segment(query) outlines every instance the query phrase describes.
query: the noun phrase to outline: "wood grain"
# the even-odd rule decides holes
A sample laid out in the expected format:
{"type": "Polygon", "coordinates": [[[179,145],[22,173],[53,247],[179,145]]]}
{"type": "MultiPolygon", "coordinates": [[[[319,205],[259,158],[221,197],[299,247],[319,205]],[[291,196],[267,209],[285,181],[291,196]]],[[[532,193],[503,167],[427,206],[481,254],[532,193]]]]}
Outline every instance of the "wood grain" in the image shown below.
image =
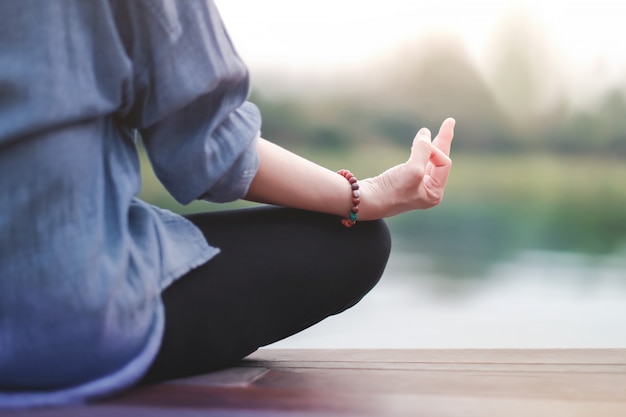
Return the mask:
{"type": "Polygon", "coordinates": [[[83,407],[15,412],[6,415],[31,417],[64,416],[165,416],[218,416],[231,417],[300,416],[304,417],[367,416],[401,417],[418,416],[482,417],[486,416],[531,417],[555,416],[600,417],[626,416],[626,349],[446,350],[352,350],[262,349],[243,361],[240,366],[219,372],[134,389],[116,398],[83,407]]]}

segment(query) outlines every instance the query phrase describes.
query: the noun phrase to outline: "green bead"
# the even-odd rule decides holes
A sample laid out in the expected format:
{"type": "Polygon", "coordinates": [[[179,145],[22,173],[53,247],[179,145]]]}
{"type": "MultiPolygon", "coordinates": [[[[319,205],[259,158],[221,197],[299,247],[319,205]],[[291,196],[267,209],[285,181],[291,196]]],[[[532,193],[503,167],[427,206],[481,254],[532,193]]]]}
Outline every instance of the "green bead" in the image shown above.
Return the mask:
{"type": "Polygon", "coordinates": [[[357,213],[355,213],[351,212],[349,216],[349,219],[354,222],[358,221],[357,220],[357,216],[358,217],[357,213]]]}

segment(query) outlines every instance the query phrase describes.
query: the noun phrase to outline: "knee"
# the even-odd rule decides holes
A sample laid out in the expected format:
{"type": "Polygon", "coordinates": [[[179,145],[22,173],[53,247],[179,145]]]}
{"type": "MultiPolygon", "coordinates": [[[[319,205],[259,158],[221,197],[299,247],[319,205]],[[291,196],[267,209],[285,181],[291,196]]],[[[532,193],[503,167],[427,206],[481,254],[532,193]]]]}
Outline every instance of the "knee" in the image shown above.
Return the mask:
{"type": "Polygon", "coordinates": [[[381,219],[364,223],[370,228],[368,238],[372,245],[373,246],[374,254],[378,260],[386,265],[391,249],[391,235],[387,223],[382,219],[381,219]]]}
{"type": "Polygon", "coordinates": [[[382,220],[357,223],[348,233],[353,233],[350,239],[350,249],[343,253],[349,257],[343,261],[348,263],[342,280],[347,303],[342,305],[338,312],[343,311],[355,305],[371,290],[375,287],[383,275],[391,251],[391,237],[387,224],[382,220]]]}
{"type": "Polygon", "coordinates": [[[359,228],[354,231],[359,235],[354,237],[359,240],[359,261],[365,264],[367,270],[375,274],[382,275],[390,254],[391,248],[391,237],[389,229],[385,221],[381,219],[372,221],[358,223],[359,228]]]}

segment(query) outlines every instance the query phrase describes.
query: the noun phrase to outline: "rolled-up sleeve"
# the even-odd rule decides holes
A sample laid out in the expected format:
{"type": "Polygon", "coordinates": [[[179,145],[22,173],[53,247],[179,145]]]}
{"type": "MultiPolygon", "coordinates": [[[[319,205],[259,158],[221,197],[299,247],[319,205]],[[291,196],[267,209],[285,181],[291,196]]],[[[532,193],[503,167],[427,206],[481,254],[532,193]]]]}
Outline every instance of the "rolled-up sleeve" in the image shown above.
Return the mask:
{"type": "Polygon", "coordinates": [[[246,102],[250,88],[248,70],[236,52],[212,1],[187,0],[183,2],[149,0],[144,2],[128,2],[134,6],[124,6],[128,25],[120,31],[124,39],[134,74],[124,94],[128,103],[122,118],[130,126],[139,130],[156,175],[177,201],[186,204],[196,199],[205,199],[218,202],[232,201],[244,196],[258,168],[256,144],[261,125],[260,113],[252,103],[246,102]],[[137,3],[142,4],[142,10],[137,10],[137,3]]]}

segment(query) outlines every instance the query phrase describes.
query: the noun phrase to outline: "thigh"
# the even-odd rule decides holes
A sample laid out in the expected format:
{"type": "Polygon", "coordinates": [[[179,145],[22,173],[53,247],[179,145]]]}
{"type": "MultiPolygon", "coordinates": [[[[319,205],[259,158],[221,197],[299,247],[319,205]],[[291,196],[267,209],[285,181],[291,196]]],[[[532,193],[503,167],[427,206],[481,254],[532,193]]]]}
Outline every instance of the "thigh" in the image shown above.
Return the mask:
{"type": "Polygon", "coordinates": [[[188,218],[201,229],[209,243],[222,251],[216,257],[178,280],[163,293],[166,315],[166,328],[161,351],[148,378],[155,380],[195,374],[226,366],[246,356],[258,348],[291,335],[355,304],[374,286],[382,274],[389,254],[390,240],[386,225],[381,221],[359,223],[347,230],[335,216],[277,207],[259,208],[192,215],[188,218]]]}

